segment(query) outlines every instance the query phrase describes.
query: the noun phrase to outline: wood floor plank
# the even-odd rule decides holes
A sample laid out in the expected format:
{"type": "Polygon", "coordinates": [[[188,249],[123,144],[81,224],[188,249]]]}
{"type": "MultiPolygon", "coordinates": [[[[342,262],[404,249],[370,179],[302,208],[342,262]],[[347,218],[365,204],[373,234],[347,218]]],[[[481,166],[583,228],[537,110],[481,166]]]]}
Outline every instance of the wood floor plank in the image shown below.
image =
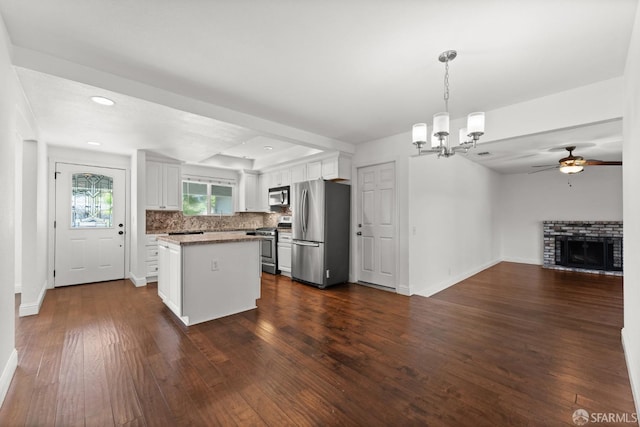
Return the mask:
{"type": "Polygon", "coordinates": [[[19,354],[19,366],[0,414],[0,425],[21,426],[85,425],[89,426],[136,425],[222,426],[235,425],[399,425],[466,426],[573,425],[571,414],[579,408],[597,412],[631,413],[635,412],[620,339],[623,317],[622,279],[617,277],[561,272],[523,264],[501,263],[429,298],[403,296],[349,283],[321,290],[291,281],[286,277],[264,274],[258,309],[185,328],[160,301],[154,284],[138,289],[126,280],[48,290],[40,315],[16,320],[16,343],[19,354]]]}

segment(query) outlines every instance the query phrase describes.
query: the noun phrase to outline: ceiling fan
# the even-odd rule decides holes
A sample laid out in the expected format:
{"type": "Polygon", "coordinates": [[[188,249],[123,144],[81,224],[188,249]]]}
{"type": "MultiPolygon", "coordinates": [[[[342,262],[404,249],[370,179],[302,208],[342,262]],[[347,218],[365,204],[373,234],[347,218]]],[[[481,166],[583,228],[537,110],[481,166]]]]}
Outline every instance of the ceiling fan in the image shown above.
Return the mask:
{"type": "Polygon", "coordinates": [[[559,165],[544,165],[532,166],[535,168],[545,168],[530,173],[541,172],[547,170],[558,168],[562,173],[569,174],[573,174],[581,172],[584,170],[584,166],[618,166],[622,165],[622,161],[606,161],[590,159],[586,160],[581,156],[574,156],[573,153],[577,146],[569,146],[564,148],[569,152],[569,155],[559,160],[559,165]]]}

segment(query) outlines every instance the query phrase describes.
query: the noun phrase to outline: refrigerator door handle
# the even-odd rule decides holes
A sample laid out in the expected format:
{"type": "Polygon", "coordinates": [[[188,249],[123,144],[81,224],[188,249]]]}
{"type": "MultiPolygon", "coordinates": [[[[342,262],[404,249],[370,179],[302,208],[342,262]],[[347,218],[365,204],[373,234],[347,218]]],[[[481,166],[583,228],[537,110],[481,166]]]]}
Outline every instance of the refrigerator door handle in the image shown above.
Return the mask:
{"type": "Polygon", "coordinates": [[[302,228],[303,236],[306,235],[307,230],[308,212],[308,189],[304,188],[302,195],[302,228]]]}
{"type": "Polygon", "coordinates": [[[298,241],[294,241],[293,244],[300,246],[315,247],[319,247],[320,245],[320,244],[316,242],[298,241]]]}

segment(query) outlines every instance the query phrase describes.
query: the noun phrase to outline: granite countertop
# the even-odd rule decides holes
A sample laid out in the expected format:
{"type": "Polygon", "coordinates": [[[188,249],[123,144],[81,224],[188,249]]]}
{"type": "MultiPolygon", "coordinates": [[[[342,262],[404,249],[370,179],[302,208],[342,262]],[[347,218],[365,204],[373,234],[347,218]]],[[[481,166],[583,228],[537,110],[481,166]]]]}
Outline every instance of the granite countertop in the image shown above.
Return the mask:
{"type": "Polygon", "coordinates": [[[242,234],[230,232],[229,233],[219,232],[220,233],[208,234],[191,234],[183,235],[159,236],[158,239],[159,240],[181,245],[213,244],[222,243],[253,241],[259,241],[264,239],[259,236],[242,234]]]}
{"type": "Polygon", "coordinates": [[[147,230],[145,234],[158,234],[179,233],[183,233],[187,234],[191,233],[196,234],[201,232],[204,233],[238,233],[243,232],[254,231],[256,228],[251,228],[249,229],[221,229],[223,230],[215,229],[161,229],[147,230]]]}

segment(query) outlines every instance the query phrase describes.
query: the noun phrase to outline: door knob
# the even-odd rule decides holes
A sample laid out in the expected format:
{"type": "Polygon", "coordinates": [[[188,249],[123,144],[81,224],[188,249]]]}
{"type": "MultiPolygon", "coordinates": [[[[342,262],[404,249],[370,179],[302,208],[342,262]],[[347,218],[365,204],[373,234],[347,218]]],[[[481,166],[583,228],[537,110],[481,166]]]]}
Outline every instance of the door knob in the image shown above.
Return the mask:
{"type": "Polygon", "coordinates": [[[118,232],[119,235],[123,235],[124,234],[124,230],[123,232],[122,230],[118,232]]]}
{"type": "Polygon", "coordinates": [[[117,226],[122,227],[123,227],[123,224],[121,223],[117,226]]]}
{"type": "Polygon", "coordinates": [[[362,235],[362,231],[361,233],[360,231],[356,233],[359,237],[360,236],[362,235]]]}

